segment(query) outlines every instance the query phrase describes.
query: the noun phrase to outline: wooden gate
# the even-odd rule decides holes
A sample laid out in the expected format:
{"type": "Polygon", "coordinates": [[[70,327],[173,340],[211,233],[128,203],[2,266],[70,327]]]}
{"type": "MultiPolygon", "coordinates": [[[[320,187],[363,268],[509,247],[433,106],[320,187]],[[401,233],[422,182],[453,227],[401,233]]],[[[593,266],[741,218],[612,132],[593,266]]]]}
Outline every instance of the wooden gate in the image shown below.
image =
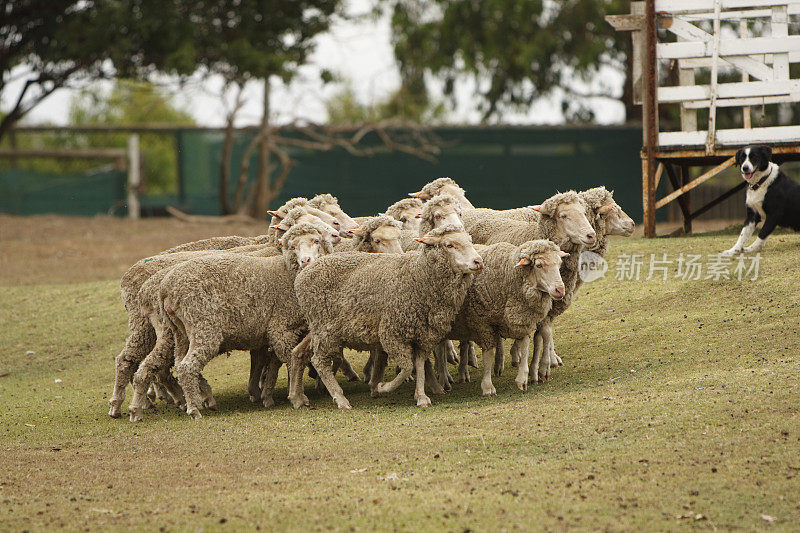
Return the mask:
{"type": "Polygon", "coordinates": [[[791,77],[791,64],[800,62],[800,35],[790,35],[790,17],[800,15],[800,0],[648,0],[644,2],[631,2],[631,14],[607,16],[607,21],[620,31],[632,31],[634,101],[643,105],[644,138],[642,154],[643,202],[645,235],[655,237],[655,210],[677,200],[684,218],[684,232],[690,232],[692,220],[745,187],[744,181],[696,210],[692,209],[689,191],[733,165],[735,152],[741,145],[760,143],[772,145],[776,162],[800,159],[800,124],[753,124],[752,113],[754,106],[781,105],[800,102],[800,79],[791,77]],[[659,127],[659,114],[670,104],[680,107],[680,131],[665,131],[659,127]],[[741,109],[741,128],[717,129],[717,111],[722,108],[741,109]],[[656,200],[656,188],[665,173],[675,190],[662,198],[656,200]],[[692,166],[713,167],[694,179],[689,176],[692,166]],[[699,109],[707,109],[707,122],[698,123],[699,109]],[[677,68],[678,77],[666,75],[670,68],[677,68]]]}

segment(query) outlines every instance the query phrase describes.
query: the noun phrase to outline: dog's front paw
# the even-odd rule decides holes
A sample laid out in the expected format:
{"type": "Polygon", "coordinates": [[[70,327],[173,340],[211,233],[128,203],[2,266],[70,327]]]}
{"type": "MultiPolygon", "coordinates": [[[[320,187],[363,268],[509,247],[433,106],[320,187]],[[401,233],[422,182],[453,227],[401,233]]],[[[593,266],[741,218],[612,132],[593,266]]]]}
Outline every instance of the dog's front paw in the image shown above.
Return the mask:
{"type": "Polygon", "coordinates": [[[740,254],[744,251],[740,248],[735,247],[724,251],[720,253],[720,255],[725,256],[731,256],[739,254],[740,254]]]}

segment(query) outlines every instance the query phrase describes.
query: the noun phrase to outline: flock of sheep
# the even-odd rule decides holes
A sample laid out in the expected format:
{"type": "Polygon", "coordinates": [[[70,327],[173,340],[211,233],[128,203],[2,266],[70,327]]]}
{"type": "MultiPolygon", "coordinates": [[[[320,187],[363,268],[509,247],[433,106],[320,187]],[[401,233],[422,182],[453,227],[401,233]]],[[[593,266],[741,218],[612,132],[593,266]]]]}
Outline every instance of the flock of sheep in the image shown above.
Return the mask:
{"type": "Polygon", "coordinates": [[[440,177],[375,217],[350,218],[330,194],[291,200],[274,212],[267,234],[256,237],[217,237],[181,245],[135,263],[121,279],[122,298],[129,316],[130,335],[115,362],[115,382],[109,415],[118,418],[128,382],[134,385],[129,420],[138,421],[156,398],[175,403],[196,419],[203,408],[216,409],[211,388],[200,372],[213,357],[232,350],[250,350],[251,368],[248,389],[251,400],[269,408],[280,365],[288,365],[289,399],[295,408],[310,404],[302,388],[305,369],[326,388],[339,408],[351,408],[335,376],[339,370],[351,381],[360,379],[342,352],[346,348],[371,352],[363,373],[373,396],[391,392],[404,382],[413,378],[417,406],[430,406],[429,392],[440,394],[451,389],[453,380],[447,364],[458,364],[456,382],[469,382],[468,364],[477,367],[475,344],[483,350],[482,394],[496,395],[491,376],[501,374],[504,364],[503,338],[513,339],[510,364],[519,368],[515,382],[523,392],[531,381],[548,380],[551,367],[563,364],[554,350],[552,321],[567,309],[580,285],[579,256],[585,249],[604,255],[610,235],[630,235],[635,225],[604,187],[556,194],[538,205],[507,210],[476,209],[453,179],[440,177]],[[391,382],[383,379],[390,356],[398,370],[391,382]],[[529,368],[529,341],[535,343],[529,368]],[[458,353],[451,341],[460,341],[458,353]]]}

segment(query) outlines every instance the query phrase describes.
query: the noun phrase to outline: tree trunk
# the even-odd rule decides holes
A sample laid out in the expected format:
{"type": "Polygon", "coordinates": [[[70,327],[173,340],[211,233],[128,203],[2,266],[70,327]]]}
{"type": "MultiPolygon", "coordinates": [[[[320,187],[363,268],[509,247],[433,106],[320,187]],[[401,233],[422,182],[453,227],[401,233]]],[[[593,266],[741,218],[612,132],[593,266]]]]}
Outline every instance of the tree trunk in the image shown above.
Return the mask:
{"type": "Polygon", "coordinates": [[[231,114],[228,118],[221,153],[221,162],[219,187],[220,209],[222,215],[230,215],[233,211],[229,201],[228,188],[230,182],[231,166],[232,151],[234,139],[234,122],[235,115],[231,114]]]}
{"type": "Polygon", "coordinates": [[[261,133],[261,139],[259,144],[258,173],[257,181],[254,190],[255,198],[251,205],[250,215],[258,220],[265,219],[267,210],[272,199],[270,183],[271,171],[269,146],[271,141],[269,129],[270,99],[270,85],[268,76],[264,81],[264,104],[263,113],[260,131],[261,133]]]}

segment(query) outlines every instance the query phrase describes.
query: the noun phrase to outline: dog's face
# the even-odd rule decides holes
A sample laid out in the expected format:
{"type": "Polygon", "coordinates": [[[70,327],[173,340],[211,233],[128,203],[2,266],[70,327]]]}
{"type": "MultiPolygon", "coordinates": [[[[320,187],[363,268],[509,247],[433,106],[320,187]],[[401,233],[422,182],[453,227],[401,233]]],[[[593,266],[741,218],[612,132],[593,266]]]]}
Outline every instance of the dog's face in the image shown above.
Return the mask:
{"type": "Polygon", "coordinates": [[[770,147],[761,145],[746,146],[736,152],[736,164],[739,168],[743,178],[749,183],[756,173],[761,173],[769,169],[769,165],[771,161],[772,151],[770,147]]]}

